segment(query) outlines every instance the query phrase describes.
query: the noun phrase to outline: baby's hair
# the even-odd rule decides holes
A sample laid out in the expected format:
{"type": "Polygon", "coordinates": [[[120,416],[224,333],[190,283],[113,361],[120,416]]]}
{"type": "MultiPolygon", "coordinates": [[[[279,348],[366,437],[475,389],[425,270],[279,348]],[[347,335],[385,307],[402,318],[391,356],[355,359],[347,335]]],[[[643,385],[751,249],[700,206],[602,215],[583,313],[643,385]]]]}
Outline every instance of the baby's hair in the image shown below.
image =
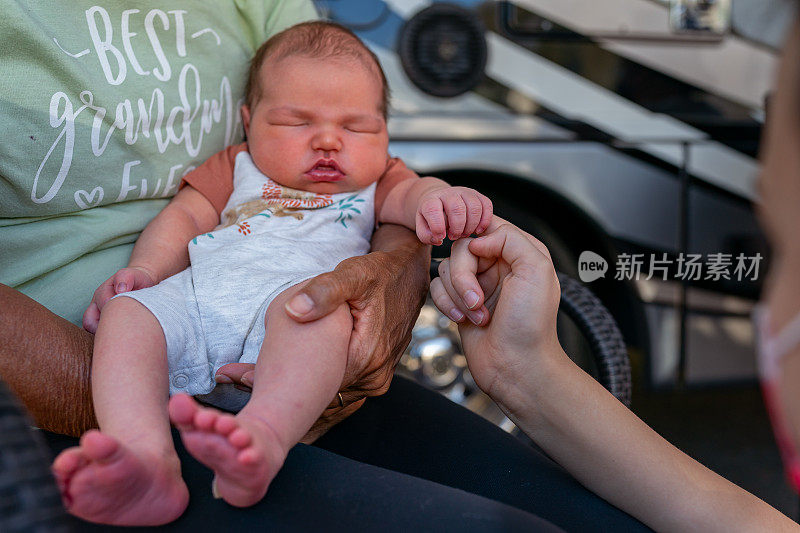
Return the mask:
{"type": "Polygon", "coordinates": [[[379,109],[385,119],[388,113],[389,89],[385,75],[376,56],[352,31],[338,24],[325,21],[311,21],[297,24],[274,35],[261,45],[251,60],[245,92],[245,103],[251,110],[262,95],[262,90],[259,73],[262,65],[268,58],[278,61],[291,56],[301,56],[318,59],[322,58],[345,57],[360,61],[368,68],[374,71],[382,85],[382,96],[379,109]]]}

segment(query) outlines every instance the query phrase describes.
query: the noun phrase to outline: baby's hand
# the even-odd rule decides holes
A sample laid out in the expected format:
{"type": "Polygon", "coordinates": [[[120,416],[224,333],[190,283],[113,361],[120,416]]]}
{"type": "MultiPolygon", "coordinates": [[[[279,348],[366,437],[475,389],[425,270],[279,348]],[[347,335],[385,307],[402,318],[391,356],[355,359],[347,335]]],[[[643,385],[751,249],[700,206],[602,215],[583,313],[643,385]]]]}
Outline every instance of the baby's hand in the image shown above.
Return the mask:
{"type": "Polygon", "coordinates": [[[472,189],[464,187],[442,187],[425,193],[420,199],[416,216],[416,233],[421,242],[427,244],[440,245],[446,236],[452,240],[470,236],[474,233],[479,234],[486,230],[492,218],[492,203],[487,197],[472,189]]]}
{"type": "Polygon", "coordinates": [[[156,284],[156,282],[151,274],[143,268],[135,267],[121,269],[108,279],[102,283],[94,293],[91,303],[83,315],[83,328],[93,334],[96,332],[101,312],[105,304],[115,295],[126,292],[150,287],[156,284]]]}

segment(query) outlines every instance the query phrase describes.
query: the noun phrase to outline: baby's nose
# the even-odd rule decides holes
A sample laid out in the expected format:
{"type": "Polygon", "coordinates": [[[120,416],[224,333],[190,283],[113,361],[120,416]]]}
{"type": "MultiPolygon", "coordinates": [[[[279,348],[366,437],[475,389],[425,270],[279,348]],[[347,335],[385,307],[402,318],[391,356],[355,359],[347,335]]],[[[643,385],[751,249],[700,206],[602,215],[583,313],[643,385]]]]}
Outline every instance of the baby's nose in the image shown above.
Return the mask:
{"type": "Polygon", "coordinates": [[[319,132],[315,137],[312,146],[315,150],[332,151],[337,151],[341,149],[341,139],[334,131],[327,129],[319,132]]]}

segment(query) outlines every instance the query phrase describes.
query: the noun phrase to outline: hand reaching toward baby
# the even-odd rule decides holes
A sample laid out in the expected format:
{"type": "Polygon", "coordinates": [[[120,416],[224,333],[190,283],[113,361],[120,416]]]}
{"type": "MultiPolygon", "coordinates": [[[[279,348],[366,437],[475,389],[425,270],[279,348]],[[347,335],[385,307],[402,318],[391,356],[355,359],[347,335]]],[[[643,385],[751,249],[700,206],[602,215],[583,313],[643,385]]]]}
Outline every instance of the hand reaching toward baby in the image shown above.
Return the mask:
{"type": "Polygon", "coordinates": [[[91,302],[83,316],[83,327],[91,333],[95,333],[98,325],[102,308],[115,295],[134,290],[150,287],[156,284],[153,276],[145,269],[138,267],[122,268],[101,284],[95,292],[91,302]]]}
{"type": "Polygon", "coordinates": [[[560,286],[548,249],[532,236],[495,216],[485,235],[479,238],[458,240],[453,244],[450,257],[441,263],[439,269],[440,276],[431,282],[431,295],[437,307],[458,324],[465,355],[472,375],[479,387],[497,401],[503,401],[507,393],[515,388],[498,386],[517,382],[515,372],[521,375],[535,375],[537,365],[545,359],[559,359],[563,353],[557,337],[556,320],[560,298],[560,286]]]}
{"type": "Polygon", "coordinates": [[[452,187],[446,186],[428,191],[420,197],[416,215],[416,233],[421,242],[425,244],[440,245],[446,236],[453,240],[484,232],[490,224],[492,217],[492,204],[491,200],[476,190],[464,187],[452,187]]]}

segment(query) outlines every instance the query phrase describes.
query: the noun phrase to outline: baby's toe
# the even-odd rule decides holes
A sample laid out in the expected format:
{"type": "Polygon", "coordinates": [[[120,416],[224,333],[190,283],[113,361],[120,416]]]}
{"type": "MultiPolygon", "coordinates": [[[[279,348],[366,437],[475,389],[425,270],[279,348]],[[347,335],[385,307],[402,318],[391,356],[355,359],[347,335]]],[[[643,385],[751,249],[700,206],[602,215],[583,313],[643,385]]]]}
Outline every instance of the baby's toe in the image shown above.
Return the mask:
{"type": "Polygon", "coordinates": [[[231,415],[225,414],[220,414],[216,419],[214,427],[214,431],[219,434],[224,436],[228,436],[238,428],[235,418],[231,415]]]}
{"type": "Polygon", "coordinates": [[[89,460],[104,462],[112,458],[119,450],[119,443],[115,439],[96,430],[91,430],[83,435],[80,440],[81,448],[83,452],[89,460]]]}
{"type": "Polygon", "coordinates": [[[194,417],[193,422],[194,426],[199,430],[213,432],[219,415],[214,411],[209,409],[198,409],[194,417]]]}
{"type": "Polygon", "coordinates": [[[171,398],[168,405],[170,419],[178,428],[187,429],[193,425],[194,417],[198,409],[196,402],[190,397],[184,394],[177,394],[171,398]]]}
{"type": "Polygon", "coordinates": [[[52,470],[57,479],[60,481],[69,477],[89,462],[78,447],[73,447],[62,452],[57,456],[52,465],[52,470]]]}
{"type": "Polygon", "coordinates": [[[240,427],[239,427],[228,435],[228,441],[234,446],[239,449],[243,449],[251,445],[253,441],[252,436],[250,432],[240,427]]]}

